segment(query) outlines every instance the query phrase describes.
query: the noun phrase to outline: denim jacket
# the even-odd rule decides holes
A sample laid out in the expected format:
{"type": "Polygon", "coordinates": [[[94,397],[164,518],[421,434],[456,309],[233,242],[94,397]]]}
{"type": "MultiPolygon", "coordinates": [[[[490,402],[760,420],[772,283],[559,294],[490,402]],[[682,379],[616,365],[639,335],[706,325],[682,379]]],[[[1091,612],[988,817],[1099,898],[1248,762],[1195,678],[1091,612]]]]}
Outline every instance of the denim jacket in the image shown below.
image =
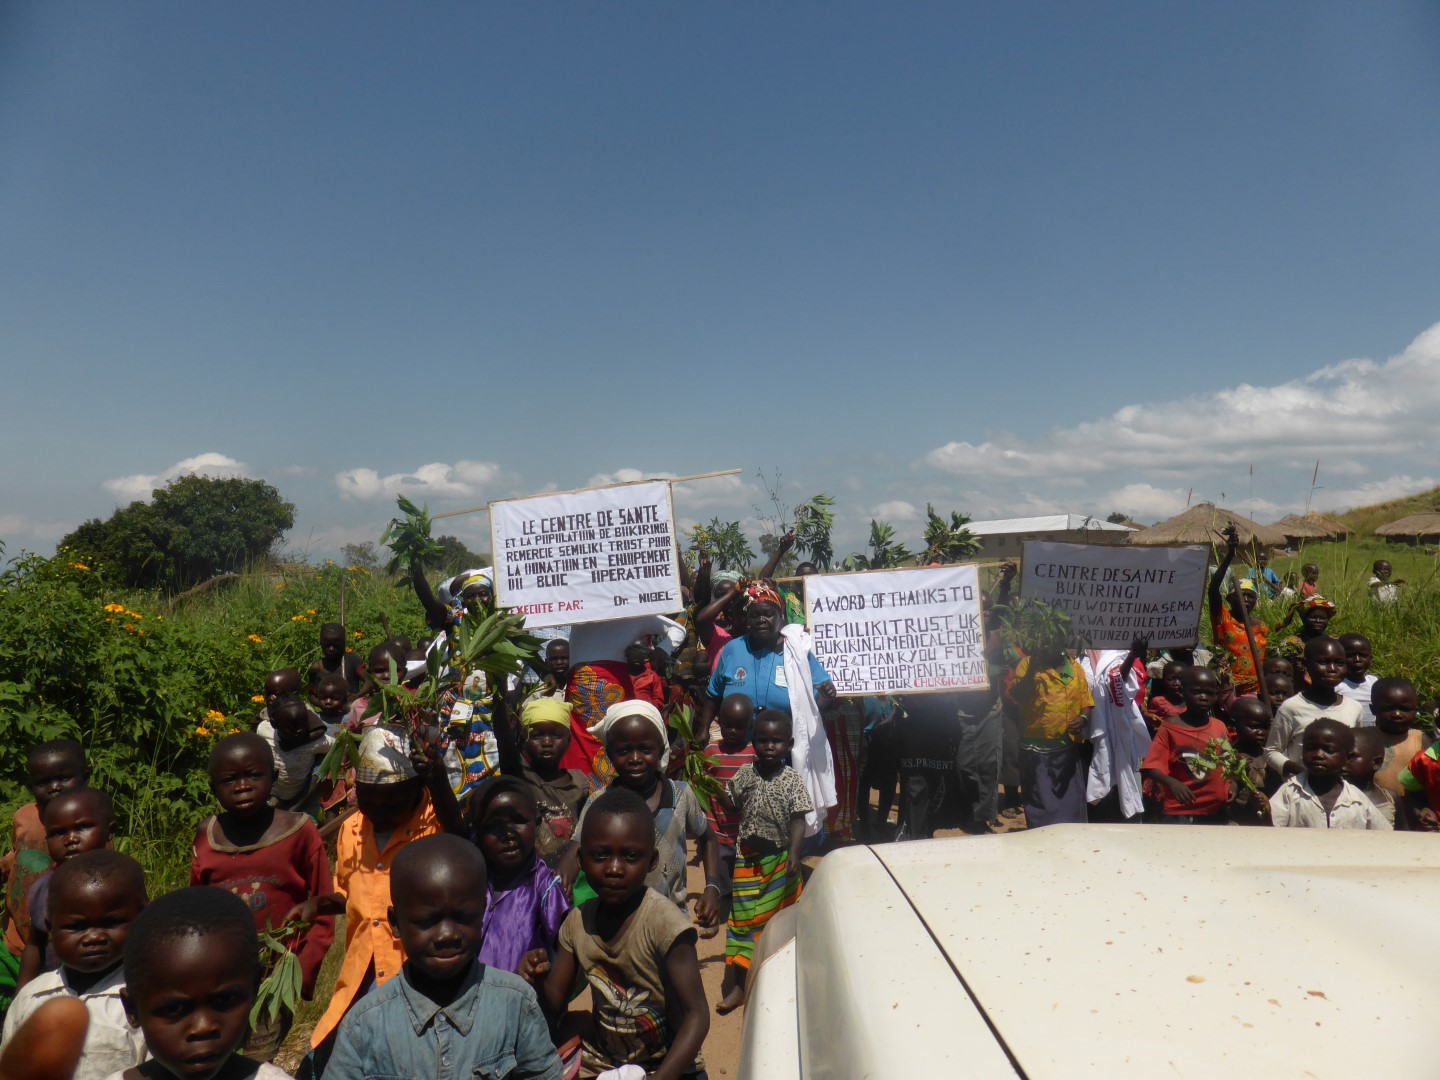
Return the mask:
{"type": "Polygon", "coordinates": [[[409,981],[409,968],[355,1004],[340,1025],[334,1051],[324,1071],[328,1080],[559,1080],[563,1070],[533,989],[518,976],[475,962],[465,978],[463,990],[451,1005],[442,1008],[418,992],[409,981]]]}

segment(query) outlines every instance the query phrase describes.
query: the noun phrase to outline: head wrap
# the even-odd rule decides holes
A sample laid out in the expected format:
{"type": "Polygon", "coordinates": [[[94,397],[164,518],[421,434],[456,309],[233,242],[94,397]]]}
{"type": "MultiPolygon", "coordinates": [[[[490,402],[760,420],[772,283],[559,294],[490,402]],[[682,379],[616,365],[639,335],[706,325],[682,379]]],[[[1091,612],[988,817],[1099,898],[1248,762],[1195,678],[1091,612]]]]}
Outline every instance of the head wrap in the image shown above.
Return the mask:
{"type": "Polygon", "coordinates": [[[455,577],[451,591],[457,600],[465,589],[474,585],[483,584],[493,589],[493,574],[491,568],[479,568],[464,571],[455,577]]]}
{"type": "Polygon", "coordinates": [[[745,604],[747,608],[758,603],[770,603],[783,610],[783,602],[778,591],[771,585],[761,580],[755,580],[748,583],[744,588],[745,604]]]}
{"type": "Polygon", "coordinates": [[[1253,579],[1240,579],[1236,584],[1237,591],[1256,593],[1256,585],[1253,579]]]}
{"type": "Polygon", "coordinates": [[[1334,612],[1337,606],[1331,601],[1317,593],[1307,598],[1302,601],[1302,608],[1306,611],[1319,608],[1334,612]]]}
{"type": "Polygon", "coordinates": [[[522,730],[527,730],[541,723],[550,723],[569,728],[571,717],[571,706],[566,702],[551,697],[535,697],[526,702],[521,709],[520,724],[522,730]]]}
{"type": "Polygon", "coordinates": [[[715,583],[728,582],[738,585],[742,576],[739,571],[729,570],[716,570],[711,573],[712,588],[715,583]]]}
{"type": "Polygon", "coordinates": [[[398,783],[415,778],[417,774],[409,756],[411,745],[408,736],[392,728],[376,725],[364,733],[359,745],[359,760],[355,772],[356,782],[383,785],[398,783]]]}
{"type": "Polygon", "coordinates": [[[609,729],[621,720],[633,717],[643,718],[654,726],[659,736],[662,752],[659,768],[663,774],[669,764],[669,730],[666,722],[658,709],[651,702],[635,699],[629,699],[615,703],[607,709],[603,718],[591,731],[603,744],[609,729]]]}

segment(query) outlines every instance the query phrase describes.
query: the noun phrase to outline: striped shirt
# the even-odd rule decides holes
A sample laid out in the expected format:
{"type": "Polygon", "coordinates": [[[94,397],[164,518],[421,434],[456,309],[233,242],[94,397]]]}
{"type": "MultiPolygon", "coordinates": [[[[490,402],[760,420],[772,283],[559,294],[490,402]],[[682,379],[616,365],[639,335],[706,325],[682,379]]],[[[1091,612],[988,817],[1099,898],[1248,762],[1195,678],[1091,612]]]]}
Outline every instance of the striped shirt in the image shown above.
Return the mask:
{"type": "MultiPolygon", "coordinates": [[[[707,747],[706,754],[711,760],[707,762],[706,772],[719,783],[722,790],[726,788],[739,769],[755,760],[754,748],[747,743],[741,750],[731,753],[725,751],[717,739],[707,747]]],[[[711,828],[722,846],[736,846],[741,816],[739,810],[729,811],[716,799],[709,799],[706,814],[711,828]]]]}

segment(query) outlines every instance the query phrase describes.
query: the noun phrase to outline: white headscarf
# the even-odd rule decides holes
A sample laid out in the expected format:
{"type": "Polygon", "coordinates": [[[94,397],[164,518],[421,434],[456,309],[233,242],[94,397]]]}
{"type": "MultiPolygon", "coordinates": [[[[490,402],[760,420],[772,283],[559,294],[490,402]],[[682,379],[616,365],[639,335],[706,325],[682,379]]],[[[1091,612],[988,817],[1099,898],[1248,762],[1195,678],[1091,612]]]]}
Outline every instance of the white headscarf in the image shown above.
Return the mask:
{"type": "Polygon", "coordinates": [[[589,729],[603,744],[609,729],[620,720],[632,717],[640,717],[650,722],[658,732],[662,749],[662,753],[659,767],[662,773],[667,769],[669,761],[669,728],[659,710],[651,702],[635,699],[630,699],[615,703],[608,708],[601,721],[589,729]]]}
{"type": "Polygon", "coordinates": [[[359,760],[355,772],[356,782],[383,785],[398,783],[415,778],[417,774],[409,756],[411,744],[408,736],[392,728],[377,724],[364,733],[359,746],[359,760]]]}

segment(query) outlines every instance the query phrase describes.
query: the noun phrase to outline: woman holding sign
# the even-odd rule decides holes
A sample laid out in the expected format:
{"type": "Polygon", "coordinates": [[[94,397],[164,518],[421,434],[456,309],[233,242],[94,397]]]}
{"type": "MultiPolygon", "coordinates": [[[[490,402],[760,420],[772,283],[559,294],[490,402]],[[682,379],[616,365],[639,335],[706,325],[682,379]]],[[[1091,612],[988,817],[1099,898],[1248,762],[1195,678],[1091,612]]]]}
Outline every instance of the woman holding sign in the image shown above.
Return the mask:
{"type": "Polygon", "coordinates": [[[743,587],[747,634],[728,643],[714,662],[698,731],[708,731],[719,702],[729,694],[741,694],[753,701],[756,711],[763,709],[778,710],[792,716],[794,746],[791,752],[792,765],[805,781],[814,808],[806,817],[806,836],[820,833],[827,811],[837,804],[834,766],[819,709],[832,707],[837,698],[832,680],[811,650],[809,635],[802,626],[785,624],[781,597],[771,585],[754,580],[743,587]]]}

